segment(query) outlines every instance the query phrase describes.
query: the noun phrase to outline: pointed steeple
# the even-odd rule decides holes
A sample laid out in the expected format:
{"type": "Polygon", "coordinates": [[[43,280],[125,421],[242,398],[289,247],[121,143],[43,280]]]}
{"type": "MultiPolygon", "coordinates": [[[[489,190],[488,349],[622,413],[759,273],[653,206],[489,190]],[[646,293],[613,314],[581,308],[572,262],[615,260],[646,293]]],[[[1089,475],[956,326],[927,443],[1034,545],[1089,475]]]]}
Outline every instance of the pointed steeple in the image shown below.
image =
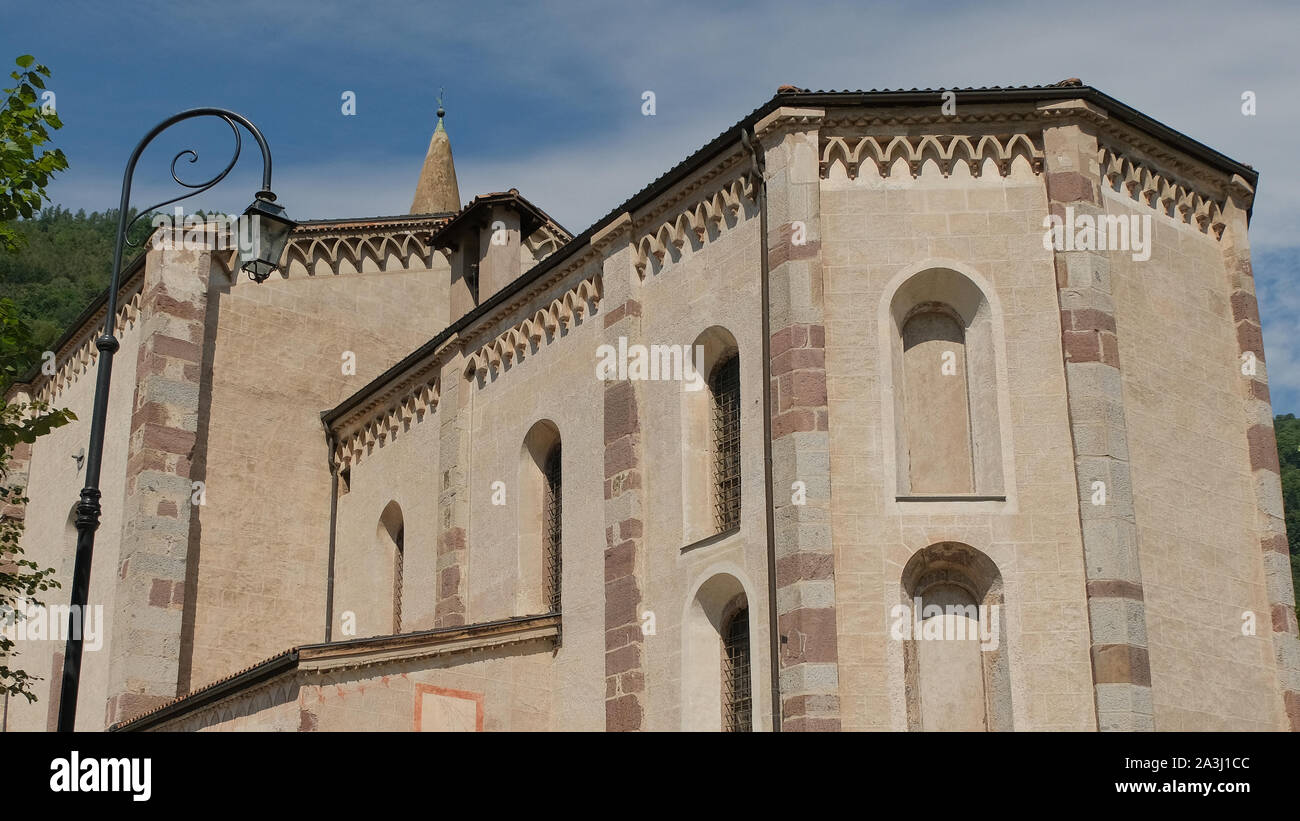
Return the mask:
{"type": "Polygon", "coordinates": [[[418,182],[410,213],[454,213],[462,209],[449,139],[443,124],[444,111],[440,93],[437,126],[432,136],[418,182]]]}

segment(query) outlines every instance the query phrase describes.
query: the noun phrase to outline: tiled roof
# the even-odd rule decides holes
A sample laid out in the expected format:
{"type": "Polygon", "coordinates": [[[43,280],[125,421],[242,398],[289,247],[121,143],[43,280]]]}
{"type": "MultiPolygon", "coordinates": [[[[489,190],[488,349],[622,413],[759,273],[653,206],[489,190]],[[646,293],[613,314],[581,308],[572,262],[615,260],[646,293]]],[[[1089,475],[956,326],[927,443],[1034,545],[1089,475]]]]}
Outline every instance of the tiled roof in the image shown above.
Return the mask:
{"type": "Polygon", "coordinates": [[[357,228],[386,227],[408,225],[439,225],[455,216],[450,213],[435,213],[433,214],[420,214],[309,220],[299,221],[295,229],[295,233],[323,230],[333,230],[357,228]]]}
{"type": "Polygon", "coordinates": [[[145,712],[111,725],[108,729],[113,730],[142,721],[183,701],[196,700],[205,694],[222,687],[238,679],[256,671],[262,671],[266,675],[277,672],[281,666],[287,666],[296,659],[299,648],[295,646],[201,687],[186,694],[172,698],[145,712]],[[276,662],[284,662],[283,665],[276,662]]]}

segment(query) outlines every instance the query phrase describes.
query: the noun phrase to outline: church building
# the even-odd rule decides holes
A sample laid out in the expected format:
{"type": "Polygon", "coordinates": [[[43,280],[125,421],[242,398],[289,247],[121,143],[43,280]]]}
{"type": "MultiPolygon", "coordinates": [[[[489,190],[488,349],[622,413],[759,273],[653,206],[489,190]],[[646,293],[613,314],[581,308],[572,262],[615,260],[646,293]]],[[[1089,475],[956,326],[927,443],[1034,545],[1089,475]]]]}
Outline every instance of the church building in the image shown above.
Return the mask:
{"type": "MultiPolygon", "coordinates": [[[[922,731],[1300,730],[1300,652],[1267,376],[1247,235],[1257,172],[1075,79],[1046,86],[919,91],[811,91],[789,86],[576,236],[515,189],[461,199],[443,113],[439,115],[408,214],[307,221],[295,228],[277,273],[262,284],[240,277],[233,251],[160,241],[125,268],[115,317],[98,300],[58,344],[53,375],[35,373],[10,394],[72,409],[79,419],[17,451],[8,481],[27,486],[24,551],[64,583],[45,603],[67,604],[100,328],[110,321],[122,346],[115,360],[89,603],[102,606],[102,646],[84,652],[77,724],[83,730],[922,731]]],[[[64,643],[24,641],[13,663],[38,676],[38,702],[7,701],[5,730],[55,729],[64,643]]]]}

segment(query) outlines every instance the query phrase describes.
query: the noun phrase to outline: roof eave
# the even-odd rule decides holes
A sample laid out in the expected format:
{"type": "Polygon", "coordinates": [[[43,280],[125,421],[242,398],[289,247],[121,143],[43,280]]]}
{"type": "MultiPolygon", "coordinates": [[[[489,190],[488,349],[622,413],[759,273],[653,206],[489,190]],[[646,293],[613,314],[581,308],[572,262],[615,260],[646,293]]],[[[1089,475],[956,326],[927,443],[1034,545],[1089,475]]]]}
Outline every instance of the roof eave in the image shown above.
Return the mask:
{"type": "MultiPolygon", "coordinates": [[[[387,383],[435,351],[441,345],[521,289],[554,269],[589,243],[590,238],[623,214],[637,211],[739,141],[742,130],[751,133],[755,124],[781,106],[831,107],[936,105],[942,103],[944,90],[906,91],[820,92],[799,90],[780,92],[610,212],[537,265],[370,382],[334,408],[321,414],[328,427],[362,404],[387,383]]],[[[1226,174],[1239,174],[1253,186],[1257,185],[1257,171],[1145,115],[1089,85],[1072,85],[993,89],[955,89],[966,103],[1044,102],[1082,99],[1099,105],[1122,122],[1152,134],[1226,174]]]]}

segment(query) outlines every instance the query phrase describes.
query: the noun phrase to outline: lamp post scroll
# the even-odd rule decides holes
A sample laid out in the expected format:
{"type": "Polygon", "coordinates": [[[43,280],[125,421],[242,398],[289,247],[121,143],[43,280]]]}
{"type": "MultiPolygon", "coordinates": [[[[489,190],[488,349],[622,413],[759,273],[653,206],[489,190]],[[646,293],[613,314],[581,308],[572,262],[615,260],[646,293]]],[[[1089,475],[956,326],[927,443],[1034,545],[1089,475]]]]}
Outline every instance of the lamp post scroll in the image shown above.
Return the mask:
{"type": "Polygon", "coordinates": [[[205,192],[223,180],[235,166],[243,146],[239,126],[248,130],[258,143],[263,159],[262,186],[242,217],[250,221],[249,243],[242,240],[246,232],[239,231],[239,267],[258,283],[265,281],[276,269],[295,223],[287,217],[271,189],[272,161],[268,144],[258,128],[244,116],[222,108],[196,108],[176,114],[155,126],[136,146],[128,161],[123,180],[103,333],[95,341],[99,357],[87,454],[85,483],[76,506],[77,542],[71,592],[71,602],[58,715],[58,732],[69,732],[74,729],[82,654],[82,633],[95,538],[101,511],[99,486],[113,357],[120,346],[114,334],[123,255],[129,225],[126,221],[135,167],[145,148],[161,133],[179,122],[201,117],[216,117],[230,125],[236,141],[232,158],[220,173],[200,183],[187,183],[177,175],[176,164],[185,156],[191,164],[199,158],[191,148],[175,154],[170,165],[173,180],[190,191],[141,211],[136,220],[158,208],[205,192]]]}

